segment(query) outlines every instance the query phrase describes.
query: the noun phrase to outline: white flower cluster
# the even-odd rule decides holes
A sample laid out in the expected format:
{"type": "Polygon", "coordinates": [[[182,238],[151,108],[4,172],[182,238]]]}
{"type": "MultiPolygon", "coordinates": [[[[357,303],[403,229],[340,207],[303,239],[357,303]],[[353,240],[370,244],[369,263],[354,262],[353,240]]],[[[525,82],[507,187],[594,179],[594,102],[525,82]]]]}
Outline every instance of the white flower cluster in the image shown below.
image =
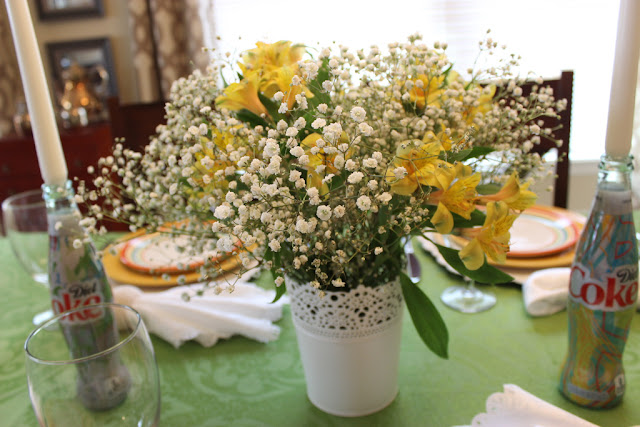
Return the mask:
{"type": "MultiPolygon", "coordinates": [[[[467,81],[451,70],[443,48],[430,48],[414,37],[408,42],[390,44],[388,55],[374,47],[367,52],[342,48],[334,57],[325,49],[318,59],[301,60],[298,74],[293,76],[289,86],[270,96],[274,107],[269,114],[243,121],[235,112],[215,105],[225,89],[218,84],[219,67],[214,64],[203,73],[197,71],[175,82],[166,108],[168,124],[158,126],[157,133],[142,154],[117,146],[111,159],[103,159],[96,169],[95,189],[81,188],[80,194],[95,207],[91,211],[97,218],[112,217],[136,227],[156,228],[172,221],[181,221],[172,232],[200,236],[190,246],[193,251],[214,249],[224,253],[233,250],[236,240],[252,250],[240,253],[244,266],[249,268],[254,260],[302,280],[319,284],[322,288],[379,284],[398,275],[403,254],[399,238],[432,226],[425,220],[431,211],[414,196],[399,196],[390,186],[413,171],[393,164],[402,141],[423,140],[428,133],[445,134],[453,141],[452,154],[461,147],[488,146],[501,150],[500,158],[528,170],[539,167],[539,157],[525,155],[542,137],[552,138],[551,131],[542,127],[541,117],[555,115],[563,105],[543,88],[523,98],[517,80],[509,78],[509,68],[495,69],[481,77],[499,82],[498,88],[473,76],[467,81]],[[293,103],[288,103],[287,90],[300,90],[293,103]],[[98,207],[92,193],[108,201],[98,207]]],[[[206,263],[203,276],[216,268],[215,263],[206,263]]]]}

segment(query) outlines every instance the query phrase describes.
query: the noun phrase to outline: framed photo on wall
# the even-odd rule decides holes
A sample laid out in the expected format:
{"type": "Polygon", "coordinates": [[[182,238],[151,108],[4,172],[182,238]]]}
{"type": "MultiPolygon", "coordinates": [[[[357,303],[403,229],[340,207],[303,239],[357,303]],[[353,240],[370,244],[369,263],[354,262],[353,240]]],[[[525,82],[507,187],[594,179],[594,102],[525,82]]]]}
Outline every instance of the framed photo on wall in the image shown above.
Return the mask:
{"type": "Polygon", "coordinates": [[[71,41],[46,43],[46,47],[51,66],[53,80],[56,91],[63,91],[65,80],[69,78],[67,71],[73,66],[80,66],[99,97],[104,98],[118,95],[116,78],[114,70],[112,51],[110,42],[108,38],[97,38],[71,41]]]}
{"type": "Polygon", "coordinates": [[[43,21],[95,17],[99,17],[104,16],[102,0],[36,0],[39,18],[43,21]]]}

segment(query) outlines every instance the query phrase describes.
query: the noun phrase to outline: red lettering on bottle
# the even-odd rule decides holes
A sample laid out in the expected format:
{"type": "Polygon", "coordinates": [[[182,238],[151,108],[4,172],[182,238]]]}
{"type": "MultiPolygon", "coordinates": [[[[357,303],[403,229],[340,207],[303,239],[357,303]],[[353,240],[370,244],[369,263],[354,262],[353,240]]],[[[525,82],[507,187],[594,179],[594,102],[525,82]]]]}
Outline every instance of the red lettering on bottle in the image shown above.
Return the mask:
{"type": "MultiPolygon", "coordinates": [[[[101,303],[103,299],[100,294],[93,294],[81,298],[73,299],[69,293],[63,291],[61,299],[54,297],[52,299],[52,308],[56,314],[83,307],[101,303]]],[[[104,310],[94,307],[83,310],[79,310],[66,317],[65,321],[69,323],[78,322],[84,322],[101,317],[104,310]]]]}
{"type": "Polygon", "coordinates": [[[605,307],[614,307],[614,301],[621,307],[626,306],[625,300],[623,298],[623,293],[626,289],[626,285],[620,285],[616,293],[616,279],[610,276],[607,280],[607,286],[605,307]]]}
{"type": "Polygon", "coordinates": [[[638,287],[638,282],[636,281],[631,284],[627,287],[627,291],[625,295],[625,300],[626,306],[630,305],[635,303],[637,297],[638,287]]]}
{"type": "Polygon", "coordinates": [[[605,298],[605,293],[603,289],[596,283],[589,282],[582,285],[580,293],[580,297],[588,304],[593,305],[597,305],[601,303],[605,298]],[[592,300],[589,299],[591,294],[592,300]],[[592,292],[588,292],[591,290],[592,288],[592,292]]]}
{"type": "Polygon", "coordinates": [[[635,304],[638,292],[638,281],[629,282],[626,275],[623,270],[619,270],[607,277],[605,283],[590,276],[584,269],[577,265],[572,268],[569,286],[569,294],[572,299],[594,310],[615,311],[624,309],[635,304]]]}

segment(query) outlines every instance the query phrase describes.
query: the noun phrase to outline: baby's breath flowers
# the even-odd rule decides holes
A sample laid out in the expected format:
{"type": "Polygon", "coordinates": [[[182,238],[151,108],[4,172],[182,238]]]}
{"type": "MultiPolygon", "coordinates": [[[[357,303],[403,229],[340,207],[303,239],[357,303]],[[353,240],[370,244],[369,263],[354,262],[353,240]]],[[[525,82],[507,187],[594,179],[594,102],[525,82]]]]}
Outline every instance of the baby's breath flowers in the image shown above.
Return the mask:
{"type": "MultiPolygon", "coordinates": [[[[168,123],[160,126],[143,154],[116,147],[112,156],[98,162],[93,188],[80,187],[79,194],[92,205],[89,211],[95,220],[108,218],[153,230],[179,220],[169,232],[191,236],[189,250],[228,252],[238,242],[250,251],[241,251],[241,273],[257,264],[272,270],[279,295],[284,291],[283,278],[310,283],[321,292],[382,285],[401,276],[404,268],[403,238],[429,231],[448,233],[461,228],[473,228],[469,244],[460,254],[442,249],[446,259],[460,271],[483,282],[505,280],[485,263],[486,256],[499,261],[508,252],[509,228],[518,213],[535,202],[535,196],[522,181],[524,171],[536,170],[540,159],[527,153],[542,138],[553,138],[551,130],[542,128],[541,117],[555,116],[564,104],[543,87],[524,98],[519,87],[521,80],[511,74],[512,61],[472,73],[467,79],[454,70],[441,43],[431,48],[412,35],[407,43],[391,43],[385,52],[376,47],[355,52],[345,47],[321,50],[315,58],[305,54],[305,47],[284,41],[272,44],[258,43],[256,48],[243,54],[237,66],[239,79],[225,86],[219,76],[229,67],[216,61],[203,73],[197,71],[174,82],[166,108],[168,123]],[[508,166],[497,172],[478,162],[488,156],[508,166]],[[480,183],[497,182],[501,190],[488,195],[480,183]]],[[[214,277],[220,267],[211,261],[202,268],[203,278],[214,277]]],[[[483,43],[483,51],[496,49],[494,42],[483,43]]]]}

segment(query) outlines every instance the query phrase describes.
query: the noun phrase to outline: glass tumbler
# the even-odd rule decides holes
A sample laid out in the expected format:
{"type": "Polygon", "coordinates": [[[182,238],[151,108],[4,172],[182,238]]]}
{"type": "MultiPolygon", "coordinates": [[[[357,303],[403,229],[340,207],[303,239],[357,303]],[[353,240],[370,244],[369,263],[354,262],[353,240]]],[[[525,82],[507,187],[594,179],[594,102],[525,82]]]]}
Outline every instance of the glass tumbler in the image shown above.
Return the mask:
{"type": "Polygon", "coordinates": [[[160,414],[160,394],[159,377],[154,350],[145,326],[139,314],[131,307],[110,303],[80,307],[60,314],[38,326],[29,336],[25,343],[27,381],[32,407],[41,426],[157,426],[160,414]],[[104,349],[105,324],[116,330],[118,338],[115,345],[104,349]],[[103,322],[106,317],[110,322],[103,322]]]}

